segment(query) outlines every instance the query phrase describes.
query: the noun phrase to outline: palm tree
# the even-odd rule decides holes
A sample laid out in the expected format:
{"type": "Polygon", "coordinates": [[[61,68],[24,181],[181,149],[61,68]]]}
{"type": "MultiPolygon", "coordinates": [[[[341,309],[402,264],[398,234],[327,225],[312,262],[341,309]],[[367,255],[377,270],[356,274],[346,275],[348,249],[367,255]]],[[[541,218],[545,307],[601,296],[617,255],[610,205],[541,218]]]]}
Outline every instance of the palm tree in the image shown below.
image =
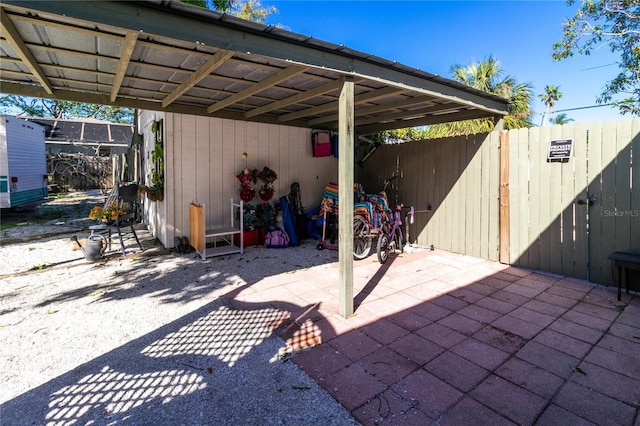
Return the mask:
{"type": "Polygon", "coordinates": [[[566,113],[559,113],[553,118],[549,121],[553,124],[560,125],[567,124],[574,121],[574,119],[569,118],[566,113]]]}
{"type": "MultiPolygon", "coordinates": [[[[456,65],[452,66],[453,79],[471,87],[497,95],[510,100],[509,114],[504,117],[504,125],[506,129],[520,128],[532,126],[531,120],[532,112],[531,106],[532,90],[530,83],[520,83],[513,77],[509,75],[504,76],[501,64],[494,57],[489,57],[480,62],[474,62],[467,66],[456,65]]],[[[476,119],[458,122],[437,124],[430,126],[426,131],[426,135],[431,138],[487,132],[493,131],[494,123],[492,119],[476,119]]]]}
{"type": "Polygon", "coordinates": [[[544,87],[545,93],[537,95],[544,103],[546,105],[546,109],[541,122],[541,127],[545,123],[550,112],[556,101],[562,97],[562,94],[559,90],[559,86],[549,85],[544,87]]]}

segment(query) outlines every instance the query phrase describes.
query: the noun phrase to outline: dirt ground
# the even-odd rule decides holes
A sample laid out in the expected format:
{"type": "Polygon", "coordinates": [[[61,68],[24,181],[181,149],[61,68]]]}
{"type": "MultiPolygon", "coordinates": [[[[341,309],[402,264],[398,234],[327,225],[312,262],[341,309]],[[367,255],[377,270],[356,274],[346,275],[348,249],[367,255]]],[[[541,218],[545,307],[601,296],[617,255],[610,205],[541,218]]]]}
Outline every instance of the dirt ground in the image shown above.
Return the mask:
{"type": "MultiPolygon", "coordinates": [[[[0,218],[0,251],[3,260],[0,264],[0,278],[11,274],[22,273],[49,268],[72,266],[74,262],[84,261],[84,256],[78,245],[70,239],[76,236],[82,243],[90,233],[89,227],[97,223],[88,218],[90,210],[96,205],[103,205],[107,197],[98,190],[81,192],[73,192],[52,196],[44,202],[38,205],[16,209],[3,209],[0,218]]],[[[145,231],[144,225],[137,225],[145,239],[145,249],[152,249],[156,251],[148,251],[147,255],[157,254],[157,251],[163,247],[145,231]]],[[[116,257],[120,253],[114,250],[105,254],[104,260],[116,257]]],[[[119,248],[115,243],[113,248],[119,248]]]]}
{"type": "Polygon", "coordinates": [[[292,362],[279,362],[279,351],[286,345],[267,325],[279,321],[287,313],[270,307],[244,312],[228,307],[224,295],[270,276],[289,276],[305,268],[335,268],[337,251],[316,251],[314,240],[282,250],[249,247],[245,253],[203,260],[193,253],[181,254],[163,248],[141,223],[137,228],[144,250],[127,246],[127,256],[122,256],[118,247],[97,262],[88,262],[69,237],[86,237],[93,222],[86,217],[93,205],[103,203],[105,198],[98,191],[53,198],[35,209],[2,213],[0,240],[0,356],[3,367],[0,371],[0,424],[24,425],[41,424],[302,424],[348,425],[357,424],[348,412],[292,362]]]}
{"type": "Polygon", "coordinates": [[[80,231],[96,223],[88,218],[89,212],[93,206],[103,204],[106,198],[98,189],[93,191],[74,192],[59,194],[50,197],[42,203],[34,206],[12,209],[2,209],[0,216],[0,244],[5,245],[14,243],[31,241],[71,232],[80,231]]]}

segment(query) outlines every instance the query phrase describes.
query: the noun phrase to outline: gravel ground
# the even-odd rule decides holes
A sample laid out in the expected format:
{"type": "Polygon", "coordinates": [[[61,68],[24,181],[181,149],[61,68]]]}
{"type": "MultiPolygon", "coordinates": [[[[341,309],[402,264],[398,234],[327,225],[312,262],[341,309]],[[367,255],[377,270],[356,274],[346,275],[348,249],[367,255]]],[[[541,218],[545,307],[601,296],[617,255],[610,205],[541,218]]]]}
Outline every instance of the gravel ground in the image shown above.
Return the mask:
{"type": "Polygon", "coordinates": [[[268,328],[285,314],[271,307],[241,312],[231,308],[222,297],[226,292],[270,276],[306,268],[333,268],[338,252],[316,250],[313,240],[283,251],[252,246],[243,254],[201,260],[192,253],[180,255],[162,248],[141,225],[138,230],[146,250],[122,257],[117,250],[98,262],[88,263],[70,240],[72,235],[86,236],[87,214],[91,206],[104,200],[99,194],[85,194],[71,201],[67,197],[47,203],[23,217],[3,212],[3,227],[12,220],[25,225],[2,231],[0,251],[0,357],[2,361],[0,396],[0,425],[125,424],[305,424],[346,425],[357,424],[348,412],[293,363],[280,361],[277,354],[285,343],[268,328]],[[47,215],[55,211],[56,219],[47,215]]]}

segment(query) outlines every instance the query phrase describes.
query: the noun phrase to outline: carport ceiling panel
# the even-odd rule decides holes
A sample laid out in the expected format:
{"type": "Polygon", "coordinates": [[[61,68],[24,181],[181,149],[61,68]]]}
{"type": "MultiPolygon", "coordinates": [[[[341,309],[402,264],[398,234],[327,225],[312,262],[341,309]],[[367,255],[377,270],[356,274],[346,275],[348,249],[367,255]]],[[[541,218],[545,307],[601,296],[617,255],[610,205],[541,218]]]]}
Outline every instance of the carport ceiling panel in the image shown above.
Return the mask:
{"type": "Polygon", "coordinates": [[[94,74],[91,73],[79,72],[69,68],[64,68],[53,65],[47,65],[42,67],[46,69],[47,75],[54,76],[49,78],[67,79],[71,81],[92,83],[98,83],[107,85],[111,85],[113,81],[113,76],[98,73],[94,74]]]}
{"type": "MultiPolygon", "coordinates": [[[[181,73],[184,77],[188,76],[188,71],[176,71],[176,70],[161,66],[153,66],[153,64],[146,64],[137,62],[135,63],[130,63],[128,69],[128,75],[138,77],[145,80],[163,82],[165,83],[170,82],[169,79],[177,73],[181,73]]],[[[176,87],[172,85],[167,85],[170,87],[176,87]]]]}
{"type": "MultiPolygon", "coordinates": [[[[2,60],[0,62],[0,69],[4,71],[4,70],[11,71],[18,73],[30,73],[28,69],[22,62],[10,44],[5,40],[0,40],[0,52],[2,60]]],[[[25,81],[30,81],[30,79],[25,76],[23,79],[25,81]]]]}
{"type": "MultiPolygon", "coordinates": [[[[252,99],[259,98],[269,101],[275,101],[280,100],[299,92],[284,86],[291,86],[286,81],[281,84],[267,87],[261,91],[257,92],[255,96],[252,96],[252,99]]],[[[263,105],[262,103],[258,103],[257,106],[263,105]]]]}
{"type": "MultiPolygon", "coordinates": [[[[334,78],[318,77],[305,72],[304,74],[292,77],[289,81],[290,88],[291,88],[296,92],[305,92],[314,89],[318,88],[324,85],[335,81],[338,77],[334,78]]],[[[333,92],[335,93],[337,89],[334,89],[333,92]]],[[[322,93],[330,93],[329,91],[322,93]]]]}
{"type": "Polygon", "coordinates": [[[157,92],[170,92],[176,88],[178,84],[168,84],[162,81],[156,81],[133,77],[126,77],[121,88],[121,92],[124,90],[133,90],[133,87],[142,90],[157,92]]]}
{"type": "Polygon", "coordinates": [[[271,76],[281,70],[280,69],[272,68],[255,67],[243,62],[228,61],[216,69],[214,75],[224,77],[238,81],[243,81],[249,84],[253,84],[271,76]]]}
{"type": "Polygon", "coordinates": [[[42,65],[51,64],[66,67],[73,67],[106,71],[111,73],[115,69],[121,49],[118,39],[91,37],[79,37],[77,32],[63,30],[55,27],[37,26],[21,23],[19,31],[21,37],[34,56],[42,65]],[[95,67],[96,62],[108,64],[106,68],[95,67]],[[89,64],[94,64],[93,68],[89,68],[89,64]]]}
{"type": "Polygon", "coordinates": [[[207,60],[198,56],[179,53],[173,50],[167,50],[160,48],[149,47],[149,44],[143,48],[141,47],[136,49],[132,58],[133,62],[145,64],[156,64],[167,68],[176,69],[181,69],[188,72],[194,71],[207,60]]]}
{"type": "Polygon", "coordinates": [[[179,98],[180,102],[181,103],[190,105],[195,106],[203,107],[207,107],[211,104],[211,100],[196,96],[191,96],[187,94],[188,95],[184,95],[179,98]]]}
{"type": "MultiPolygon", "coordinates": [[[[164,82],[160,90],[172,91],[184,80],[191,74],[192,70],[197,68],[196,64],[189,66],[180,66],[186,62],[194,63],[199,60],[196,58],[192,59],[185,55],[177,55],[166,52],[151,49],[143,48],[138,56],[135,53],[127,68],[127,75],[132,77],[134,76],[149,81],[164,82]]],[[[129,81],[137,86],[140,80],[131,80],[129,81]]]]}
{"type": "Polygon", "coordinates": [[[188,93],[205,98],[209,98],[219,100],[223,98],[228,94],[232,94],[233,92],[228,91],[229,86],[236,82],[234,79],[220,78],[213,78],[210,76],[200,81],[196,86],[195,86],[190,89],[188,93]]]}

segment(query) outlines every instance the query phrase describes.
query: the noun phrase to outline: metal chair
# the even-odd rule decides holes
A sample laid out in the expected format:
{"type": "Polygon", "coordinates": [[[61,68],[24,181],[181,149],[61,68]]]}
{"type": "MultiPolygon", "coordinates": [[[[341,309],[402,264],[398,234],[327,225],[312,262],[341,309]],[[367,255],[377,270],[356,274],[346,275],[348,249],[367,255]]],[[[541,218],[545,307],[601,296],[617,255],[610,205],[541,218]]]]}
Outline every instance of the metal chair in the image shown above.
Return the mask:
{"type": "Polygon", "coordinates": [[[135,231],[134,226],[138,218],[138,185],[134,183],[118,186],[118,204],[128,212],[125,214],[118,217],[113,226],[117,231],[123,257],[126,255],[126,248],[123,241],[134,238],[140,250],[144,250],[135,231]],[[127,235],[129,233],[132,235],[127,235]]]}

